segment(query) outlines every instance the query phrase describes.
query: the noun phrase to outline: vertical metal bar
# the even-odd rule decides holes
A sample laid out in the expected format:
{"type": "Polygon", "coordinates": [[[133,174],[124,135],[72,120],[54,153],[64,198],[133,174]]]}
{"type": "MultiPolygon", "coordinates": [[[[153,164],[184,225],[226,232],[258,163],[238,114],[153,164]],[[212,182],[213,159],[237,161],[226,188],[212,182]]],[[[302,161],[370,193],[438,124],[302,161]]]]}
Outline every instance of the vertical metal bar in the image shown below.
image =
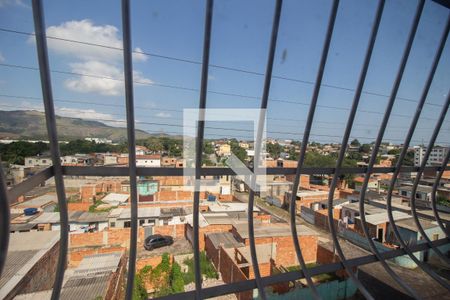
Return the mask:
{"type": "Polygon", "coordinates": [[[299,185],[301,175],[301,171],[305,158],[307,147],[314,117],[316,107],[324,72],[332,37],[335,22],[339,4],[339,0],[334,0],[332,6],[329,17],[328,26],[322,51],[322,54],[316,78],[314,89],[306,123],[296,170],[296,175],[293,184],[292,191],[292,195],[290,203],[290,223],[294,246],[297,256],[299,262],[313,296],[316,299],[320,299],[320,297],[310,275],[305,263],[299,243],[296,225],[296,196],[299,185]]]}
{"type": "Polygon", "coordinates": [[[410,143],[427,97],[429,91],[438,65],[447,40],[450,28],[450,16],[449,16],[442,36],[430,70],[413,118],[404,142],[403,147],[398,159],[389,187],[387,195],[387,211],[390,225],[397,239],[400,243],[403,249],[418,266],[442,285],[448,289],[449,285],[426,265],[421,263],[412,253],[401,236],[392,214],[392,195],[395,184],[400,171],[403,160],[405,157],[410,143]]]}
{"type": "Polygon", "coordinates": [[[193,208],[193,222],[194,256],[195,284],[196,289],[195,293],[196,299],[201,299],[202,280],[200,263],[199,240],[199,208],[201,169],[205,121],[205,113],[207,93],[209,63],[213,9],[214,0],[207,0],[205,12],[205,25],[203,47],[202,69],[201,74],[201,81],[199,105],[199,118],[197,130],[195,161],[195,184],[193,208]]]}
{"type": "Polygon", "coordinates": [[[438,248],[433,246],[428,236],[425,232],[418,218],[416,208],[415,197],[418,185],[421,177],[423,173],[432,150],[447,113],[450,102],[450,89],[447,93],[447,98],[440,115],[432,135],[429,142],[428,147],[424,156],[420,167],[417,173],[412,187],[411,196],[410,206],[414,221],[420,233],[431,248],[447,265],[450,265],[450,261],[438,248]]]}
{"type": "Polygon", "coordinates": [[[365,56],[354,97],[351,109],[342,141],[341,146],[329,192],[328,199],[328,217],[330,230],[335,247],[342,264],[350,277],[364,296],[368,299],[374,299],[367,290],[361,283],[348,265],[347,261],[340,245],[334,225],[333,210],[333,203],[334,193],[342,164],[343,160],[344,160],[349,137],[351,131],[361,95],[374,47],[384,7],[385,1],[383,0],[379,0],[378,4],[365,56]]]}
{"type": "Polygon", "coordinates": [[[420,20],[424,5],[424,0],[419,0],[418,3],[412,25],[399,67],[385,112],[370,158],[360,193],[359,206],[359,211],[363,230],[373,254],[374,253],[381,264],[388,274],[412,297],[417,298],[417,293],[395,273],[381,256],[374,242],[370,237],[369,230],[366,222],[364,202],[366,191],[370,177],[373,171],[373,167],[376,161],[377,156],[392,110],[409,56],[420,20]]]}
{"type": "Polygon", "coordinates": [[[135,128],[134,105],[133,82],[132,57],[131,27],[130,16],[130,5],[129,0],[122,0],[122,20],[123,42],[125,92],[126,102],[127,130],[129,161],[130,190],[131,208],[131,219],[130,242],[128,268],[126,292],[126,299],[131,300],[134,286],[135,270],[137,247],[138,224],[137,220],[138,214],[137,191],[136,155],[135,142],[135,128]]]}
{"type": "Polygon", "coordinates": [[[259,158],[261,151],[261,147],[265,117],[269,96],[274,60],[282,6],[282,0],[277,0],[275,7],[269,50],[262,96],[259,116],[256,140],[255,139],[254,168],[254,175],[251,176],[251,185],[249,193],[248,210],[248,220],[249,242],[252,264],[259,293],[259,297],[266,300],[266,296],[261,279],[256,251],[254,232],[253,211],[256,182],[259,166],[259,158]]]}
{"type": "Polygon", "coordinates": [[[2,273],[6,260],[8,250],[10,230],[10,210],[9,203],[10,205],[8,193],[6,185],[5,175],[3,171],[1,157],[0,160],[0,278],[2,273]]]}
{"type": "Polygon", "coordinates": [[[68,216],[63,175],[62,170],[57,135],[57,130],[52,91],[50,70],[48,56],[46,37],[44,13],[41,0],[33,0],[32,3],[36,43],[38,58],[41,83],[45,112],[46,124],[48,135],[54,174],[56,190],[58,200],[61,229],[60,230],[60,243],[58,260],[55,279],[53,287],[51,299],[54,300],[58,299],[61,291],[67,260],[68,236],[69,227],[68,226],[68,216]]]}
{"type": "Polygon", "coordinates": [[[447,152],[446,156],[441,165],[441,169],[438,172],[438,174],[432,188],[431,201],[433,213],[435,217],[436,221],[448,239],[450,236],[449,228],[445,226],[444,225],[441,218],[440,219],[439,213],[436,206],[436,195],[438,186],[444,172],[449,161],[450,155],[450,149],[448,149],[447,152]]]}

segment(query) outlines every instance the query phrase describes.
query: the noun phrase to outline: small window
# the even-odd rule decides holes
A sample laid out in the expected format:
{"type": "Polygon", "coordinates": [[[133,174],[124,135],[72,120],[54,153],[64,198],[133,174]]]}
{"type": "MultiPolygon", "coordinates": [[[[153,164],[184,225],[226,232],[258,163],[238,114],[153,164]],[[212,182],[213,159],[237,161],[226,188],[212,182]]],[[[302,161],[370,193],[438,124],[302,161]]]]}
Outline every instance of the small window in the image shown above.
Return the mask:
{"type": "Polygon", "coordinates": [[[42,160],[42,163],[46,163],[47,161],[46,160],[42,160]]]}
{"type": "Polygon", "coordinates": [[[405,191],[401,191],[401,195],[403,196],[407,196],[407,192],[405,191]]]}
{"type": "Polygon", "coordinates": [[[115,222],[111,222],[110,225],[111,228],[114,228],[115,226],[115,222]]]}
{"type": "Polygon", "coordinates": [[[124,228],[130,228],[131,226],[131,221],[125,221],[124,224],[124,228]]]}
{"type": "Polygon", "coordinates": [[[139,220],[139,224],[141,227],[144,223],[145,225],[145,220],[139,220]]]}
{"type": "Polygon", "coordinates": [[[439,234],[433,234],[433,241],[435,241],[439,239],[439,234]]]}

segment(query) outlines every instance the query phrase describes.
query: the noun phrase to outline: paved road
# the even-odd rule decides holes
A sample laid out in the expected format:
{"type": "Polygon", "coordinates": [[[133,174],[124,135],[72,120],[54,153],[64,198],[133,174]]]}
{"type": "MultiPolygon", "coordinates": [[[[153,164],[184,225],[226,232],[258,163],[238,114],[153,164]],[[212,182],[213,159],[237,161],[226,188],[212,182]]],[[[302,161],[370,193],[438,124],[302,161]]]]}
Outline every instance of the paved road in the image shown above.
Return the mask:
{"type": "MultiPolygon", "coordinates": [[[[364,284],[376,299],[410,299],[399,285],[392,279],[379,262],[377,262],[359,267],[359,277],[364,284]]],[[[413,270],[404,268],[394,264],[389,263],[393,270],[424,299],[450,299],[450,293],[424,272],[418,268],[413,270]]],[[[354,258],[373,254],[351,243],[344,239],[339,238],[340,245],[347,259],[354,258]]],[[[304,225],[313,230],[318,234],[319,242],[331,250],[333,249],[333,243],[329,232],[315,226],[306,222],[301,218],[297,216],[297,224],[304,225]]],[[[288,211],[282,212],[277,207],[275,212],[272,211],[271,206],[264,206],[263,208],[257,204],[255,199],[256,206],[272,215],[277,220],[283,222],[288,222],[289,215],[288,211]]],[[[236,198],[242,202],[248,202],[248,194],[244,193],[236,193],[236,198]]]]}

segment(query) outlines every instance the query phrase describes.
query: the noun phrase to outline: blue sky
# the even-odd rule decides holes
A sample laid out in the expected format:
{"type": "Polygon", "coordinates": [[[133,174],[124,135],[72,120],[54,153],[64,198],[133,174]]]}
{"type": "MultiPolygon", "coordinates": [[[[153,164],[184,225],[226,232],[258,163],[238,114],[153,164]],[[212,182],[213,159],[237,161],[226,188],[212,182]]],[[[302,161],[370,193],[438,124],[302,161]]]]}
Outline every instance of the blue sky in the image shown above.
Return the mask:
{"type": "MultiPolygon", "coordinates": [[[[132,37],[134,50],[136,127],[151,132],[182,133],[182,108],[198,107],[205,1],[132,1],[132,37]],[[141,55],[141,51],[165,57],[141,55]]],[[[207,107],[216,108],[259,108],[262,91],[274,6],[274,0],[251,1],[223,0],[214,4],[212,37],[207,107]],[[229,67],[253,72],[236,72],[216,66],[229,67]]],[[[267,136],[282,139],[301,139],[321,52],[332,0],[300,1],[284,1],[281,19],[268,112],[267,136]]],[[[100,120],[115,126],[124,126],[125,114],[122,76],[123,64],[121,51],[67,42],[53,39],[48,42],[52,75],[55,104],[59,115],[100,120]],[[62,74],[57,71],[94,75],[98,77],[62,74]],[[119,80],[104,79],[97,76],[114,78],[119,80]]],[[[322,142],[340,142],[362,63],[377,3],[372,0],[341,0],[312,132],[311,140],[322,142]]],[[[374,94],[389,95],[415,10],[416,1],[404,0],[387,0],[364,89],[360,104],[351,137],[370,142],[375,139],[388,98],[374,94]]],[[[408,127],[439,41],[449,11],[427,0],[425,8],[398,95],[401,99],[397,99],[385,136],[385,142],[401,143],[408,127]]],[[[55,1],[44,2],[48,36],[58,37],[121,48],[121,26],[120,1],[55,1]]],[[[37,67],[35,43],[30,36],[0,30],[0,109],[42,109],[38,71],[10,67],[5,65],[37,67]]],[[[412,144],[427,143],[450,86],[450,43],[447,43],[412,144]]],[[[28,1],[0,0],[0,28],[30,33],[34,31],[32,19],[31,5],[28,1]]],[[[226,137],[249,138],[250,124],[208,122],[207,126],[226,129],[206,129],[207,138],[226,137]]],[[[438,138],[439,144],[449,144],[450,121],[448,117],[438,138]]]]}

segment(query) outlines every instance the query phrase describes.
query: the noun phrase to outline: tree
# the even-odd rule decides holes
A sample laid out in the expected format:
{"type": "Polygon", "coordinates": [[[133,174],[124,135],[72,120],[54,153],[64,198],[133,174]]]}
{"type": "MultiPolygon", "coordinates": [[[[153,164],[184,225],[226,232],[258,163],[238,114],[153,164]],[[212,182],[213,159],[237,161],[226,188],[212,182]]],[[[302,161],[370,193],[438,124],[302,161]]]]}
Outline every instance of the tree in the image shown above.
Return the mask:
{"type": "Polygon", "coordinates": [[[370,144],[362,144],[359,149],[359,152],[362,153],[366,153],[366,154],[370,153],[371,148],[370,144]]]}
{"type": "Polygon", "coordinates": [[[266,150],[270,155],[273,159],[277,159],[279,158],[282,151],[283,151],[283,147],[278,144],[279,143],[271,144],[273,143],[268,143],[266,146],[266,150]]]}
{"type": "Polygon", "coordinates": [[[24,158],[30,156],[42,155],[49,151],[49,147],[48,144],[40,142],[36,143],[32,143],[23,141],[19,141],[17,142],[13,142],[9,144],[0,144],[1,159],[6,162],[13,164],[24,164],[24,158]]]}
{"type": "Polygon", "coordinates": [[[235,139],[232,139],[230,142],[231,152],[240,160],[244,162],[248,158],[247,153],[245,149],[239,146],[239,142],[235,139]]]}
{"type": "Polygon", "coordinates": [[[360,147],[361,145],[358,139],[355,139],[351,141],[350,145],[356,147],[360,147]]]}
{"type": "Polygon", "coordinates": [[[214,153],[214,148],[212,144],[210,143],[212,142],[204,142],[204,149],[203,151],[204,153],[209,155],[214,153]]]}

